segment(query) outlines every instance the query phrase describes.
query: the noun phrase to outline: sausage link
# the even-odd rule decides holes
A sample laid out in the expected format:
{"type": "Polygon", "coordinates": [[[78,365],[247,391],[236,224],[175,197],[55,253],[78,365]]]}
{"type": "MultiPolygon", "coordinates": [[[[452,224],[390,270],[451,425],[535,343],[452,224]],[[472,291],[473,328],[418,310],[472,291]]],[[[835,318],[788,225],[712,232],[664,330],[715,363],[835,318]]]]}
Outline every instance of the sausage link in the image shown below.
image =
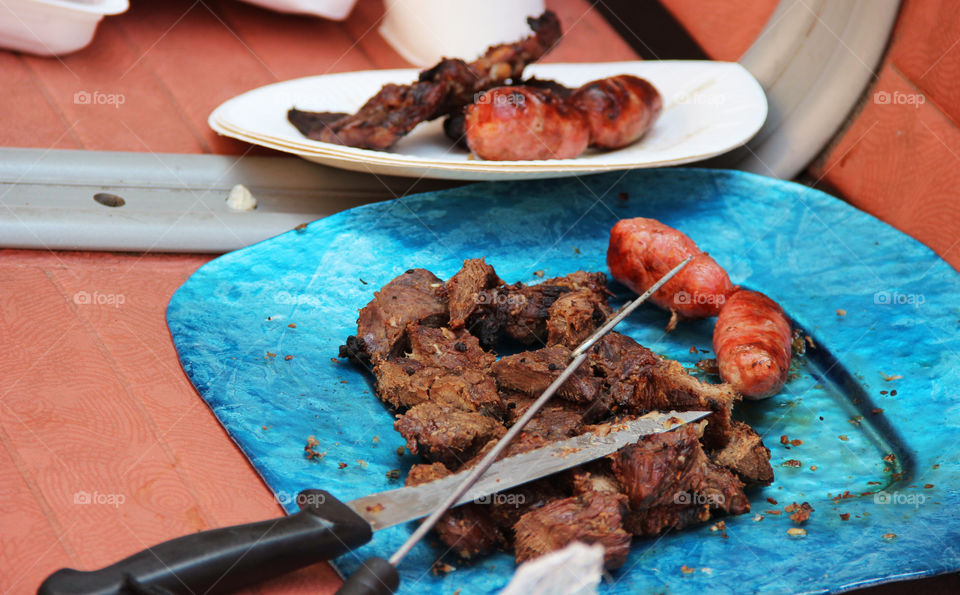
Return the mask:
{"type": "Polygon", "coordinates": [[[652,302],[665,309],[673,311],[685,318],[699,318],[718,315],[726,299],[736,291],[724,269],[682,232],[665,225],[654,219],[634,218],[620,221],[612,228],[607,255],[608,267],[614,277],[638,293],[642,293],[689,255],[694,259],[650,298],[652,302]]]}
{"type": "Polygon", "coordinates": [[[752,399],[761,399],[769,397],[780,391],[788,375],[792,355],[791,346],[792,334],[790,324],[780,306],[762,293],[742,289],[730,297],[721,311],[714,330],[713,343],[721,378],[746,397],[752,399]]]}
{"type": "Polygon", "coordinates": [[[662,111],[662,98],[654,86],[644,79],[631,75],[619,75],[586,83],[574,91],[569,100],[572,105],[585,115],[590,132],[590,146],[606,149],[614,149],[623,147],[636,141],[650,129],[662,111]]]}
{"type": "Polygon", "coordinates": [[[545,89],[520,86],[506,86],[487,91],[466,109],[465,126],[467,144],[475,155],[486,160],[537,160],[574,158],[585,150],[589,142],[589,133],[584,116],[560,97],[545,89]]]}

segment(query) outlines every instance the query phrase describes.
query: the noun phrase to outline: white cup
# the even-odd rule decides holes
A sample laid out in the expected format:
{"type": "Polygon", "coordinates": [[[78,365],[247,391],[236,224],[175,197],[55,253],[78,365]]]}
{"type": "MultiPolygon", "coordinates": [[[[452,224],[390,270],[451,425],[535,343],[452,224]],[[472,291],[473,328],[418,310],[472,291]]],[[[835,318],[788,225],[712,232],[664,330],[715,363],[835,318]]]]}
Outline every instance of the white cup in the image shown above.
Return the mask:
{"type": "Polygon", "coordinates": [[[431,66],[444,57],[461,58],[469,62],[484,52],[491,45],[519,40],[532,33],[526,21],[527,16],[539,16],[544,10],[544,0],[386,0],[386,14],[379,31],[382,36],[400,55],[416,66],[431,66]]]}

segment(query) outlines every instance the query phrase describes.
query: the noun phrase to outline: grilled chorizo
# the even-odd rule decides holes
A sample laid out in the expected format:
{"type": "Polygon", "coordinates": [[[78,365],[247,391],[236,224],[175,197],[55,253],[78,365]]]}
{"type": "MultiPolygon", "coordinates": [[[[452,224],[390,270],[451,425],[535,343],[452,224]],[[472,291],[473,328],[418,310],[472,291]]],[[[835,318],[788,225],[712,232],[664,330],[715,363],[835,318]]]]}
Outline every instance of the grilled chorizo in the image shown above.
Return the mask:
{"type": "Polygon", "coordinates": [[[791,361],[791,343],[792,333],[789,321],[781,307],[767,296],[755,291],[741,290],[728,298],[719,315],[713,334],[713,346],[721,378],[746,397],[752,399],[763,399],[778,393],[786,381],[791,361]]]}
{"type": "Polygon", "coordinates": [[[583,115],[571,106],[561,97],[546,89],[520,86],[506,86],[487,91],[466,109],[465,126],[467,144],[475,155],[486,160],[537,160],[574,158],[585,150],[589,142],[589,132],[583,115]]]}
{"type": "Polygon", "coordinates": [[[689,255],[695,258],[650,298],[652,302],[685,318],[698,318],[718,315],[727,298],[739,289],[733,285],[724,269],[705,253],[685,234],[654,219],[635,218],[620,220],[611,231],[607,256],[608,268],[616,279],[641,294],[689,255]]]}
{"type": "Polygon", "coordinates": [[[576,89],[569,98],[570,103],[584,115],[588,124],[592,146],[605,149],[621,148],[634,142],[650,129],[662,111],[662,98],[654,86],[644,79],[625,74],[589,82],[576,89]]]}

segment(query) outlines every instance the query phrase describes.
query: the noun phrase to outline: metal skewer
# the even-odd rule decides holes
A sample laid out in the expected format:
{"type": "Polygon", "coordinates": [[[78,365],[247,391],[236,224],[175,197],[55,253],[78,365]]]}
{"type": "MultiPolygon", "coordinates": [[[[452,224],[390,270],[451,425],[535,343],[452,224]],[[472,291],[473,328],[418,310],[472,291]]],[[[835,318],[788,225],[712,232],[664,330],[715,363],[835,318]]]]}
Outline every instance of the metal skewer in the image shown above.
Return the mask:
{"type": "MultiPolygon", "coordinates": [[[[496,460],[528,423],[550,399],[569,377],[573,375],[587,357],[587,350],[666,283],[690,262],[692,255],[679,263],[640,296],[622,307],[615,313],[596,331],[571,353],[571,361],[567,366],[497,443],[472,470],[442,504],[426,518],[402,545],[394,553],[387,562],[394,568],[435,525],[441,516],[449,510],[474,484],[496,460]]],[[[338,593],[358,591],[352,590],[352,576],[338,593]]],[[[368,567],[373,570],[371,566],[368,560],[368,567]]]]}

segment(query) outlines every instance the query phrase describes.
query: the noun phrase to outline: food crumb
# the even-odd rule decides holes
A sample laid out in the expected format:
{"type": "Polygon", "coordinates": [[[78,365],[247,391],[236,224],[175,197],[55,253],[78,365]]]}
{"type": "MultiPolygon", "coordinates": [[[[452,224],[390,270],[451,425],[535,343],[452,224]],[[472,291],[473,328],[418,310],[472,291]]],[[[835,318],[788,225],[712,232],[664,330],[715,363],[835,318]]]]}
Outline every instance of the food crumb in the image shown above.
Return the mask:
{"type": "Polygon", "coordinates": [[[842,513],[839,515],[842,521],[848,521],[850,517],[850,513],[842,513]]]}
{"type": "Polygon", "coordinates": [[[403,456],[405,452],[404,447],[402,446],[398,447],[397,446],[396,452],[398,456],[403,456]]]}
{"type": "Polygon", "coordinates": [[[930,489],[934,488],[934,484],[929,484],[929,483],[922,486],[926,489],[930,489]]]}
{"type": "Polygon", "coordinates": [[[269,357],[276,357],[276,354],[271,352],[266,352],[266,356],[269,357]]]}
{"type": "Polygon", "coordinates": [[[846,310],[842,309],[837,309],[836,312],[837,316],[841,316],[842,317],[846,315],[846,310]]]}
{"type": "Polygon", "coordinates": [[[294,323],[290,323],[289,325],[288,323],[288,328],[297,328],[297,325],[294,323]]]}
{"type": "Polygon", "coordinates": [[[803,444],[803,441],[799,439],[794,439],[790,441],[790,444],[795,447],[803,444]]]}
{"type": "Polygon", "coordinates": [[[778,503],[779,502],[775,499],[771,497],[766,497],[766,501],[772,505],[777,505],[778,503]]]}
{"type": "Polygon", "coordinates": [[[795,502],[791,505],[794,509],[789,517],[790,519],[799,525],[807,521],[814,510],[812,506],[808,502],[804,502],[798,506],[795,502]]]}
{"type": "Polygon", "coordinates": [[[842,441],[849,441],[849,437],[846,435],[839,435],[838,438],[842,441]]]}
{"type": "Polygon", "coordinates": [[[793,527],[787,530],[788,535],[795,537],[799,537],[804,536],[808,533],[802,528],[793,527]]]}
{"type": "Polygon", "coordinates": [[[456,568],[439,560],[432,566],[431,571],[435,576],[439,576],[444,575],[456,570],[456,568]]]}
{"type": "Polygon", "coordinates": [[[710,531],[714,532],[719,531],[723,531],[727,528],[724,521],[719,521],[710,527],[710,531]]]}
{"type": "Polygon", "coordinates": [[[781,466],[798,468],[802,466],[802,462],[798,460],[794,459],[788,459],[781,464],[783,465],[781,466]]]}
{"type": "Polygon", "coordinates": [[[321,444],[313,435],[307,437],[307,442],[304,448],[305,456],[309,459],[321,459],[328,453],[324,452],[318,452],[316,448],[321,444]]]}
{"type": "Polygon", "coordinates": [[[887,540],[891,540],[897,538],[897,534],[893,533],[887,533],[883,535],[882,534],[882,538],[887,540]]]}
{"type": "Polygon", "coordinates": [[[756,514],[755,514],[752,520],[755,522],[759,522],[763,520],[765,518],[764,515],[758,513],[756,514]]]}
{"type": "Polygon", "coordinates": [[[372,442],[375,444],[379,444],[380,441],[379,436],[375,436],[372,438],[372,442]]]}
{"type": "Polygon", "coordinates": [[[897,395],[897,391],[898,390],[894,389],[889,392],[890,396],[895,396],[897,395]]]}
{"type": "Polygon", "coordinates": [[[888,375],[882,372],[880,373],[882,377],[883,377],[884,381],[890,382],[890,381],[902,379],[904,377],[901,375],[888,375]]]}
{"type": "Polygon", "coordinates": [[[390,469],[385,474],[388,479],[393,480],[399,479],[401,476],[401,471],[398,469],[390,469]]]}
{"type": "Polygon", "coordinates": [[[880,408],[875,408],[870,411],[874,414],[880,414],[884,412],[884,409],[880,408]]]}
{"type": "Polygon", "coordinates": [[[368,464],[365,460],[361,459],[356,459],[356,461],[361,468],[367,468],[368,464]]]}
{"type": "Polygon", "coordinates": [[[539,278],[543,278],[545,273],[544,272],[543,270],[538,270],[533,272],[533,275],[539,278]]]}
{"type": "Polygon", "coordinates": [[[306,230],[308,226],[308,223],[302,223],[293,228],[298,232],[302,232],[306,230]]]}
{"type": "Polygon", "coordinates": [[[818,468],[818,466],[816,465],[811,465],[810,468],[811,471],[816,471],[818,468]]]}
{"type": "Polygon", "coordinates": [[[341,469],[348,467],[348,464],[344,463],[345,462],[341,462],[338,464],[338,468],[341,469]]]}
{"type": "Polygon", "coordinates": [[[377,504],[365,507],[367,511],[375,514],[380,512],[385,509],[384,508],[383,504],[379,503],[377,503],[377,504]]]}
{"type": "Polygon", "coordinates": [[[789,439],[787,435],[781,435],[780,439],[780,443],[785,445],[788,444],[789,444],[789,439]]]}
{"type": "Polygon", "coordinates": [[[284,358],[285,362],[286,361],[292,360],[294,356],[292,355],[286,355],[284,358]]]}
{"type": "Polygon", "coordinates": [[[697,354],[698,353],[698,349],[694,346],[691,346],[689,350],[689,353],[693,354],[697,354]]]}
{"type": "Polygon", "coordinates": [[[681,572],[685,574],[691,574],[695,572],[696,568],[692,567],[689,567],[685,565],[681,565],[681,572]]]}
{"type": "Polygon", "coordinates": [[[765,510],[764,512],[765,514],[776,515],[780,515],[782,514],[780,510],[772,509],[770,510],[765,510]]]}

